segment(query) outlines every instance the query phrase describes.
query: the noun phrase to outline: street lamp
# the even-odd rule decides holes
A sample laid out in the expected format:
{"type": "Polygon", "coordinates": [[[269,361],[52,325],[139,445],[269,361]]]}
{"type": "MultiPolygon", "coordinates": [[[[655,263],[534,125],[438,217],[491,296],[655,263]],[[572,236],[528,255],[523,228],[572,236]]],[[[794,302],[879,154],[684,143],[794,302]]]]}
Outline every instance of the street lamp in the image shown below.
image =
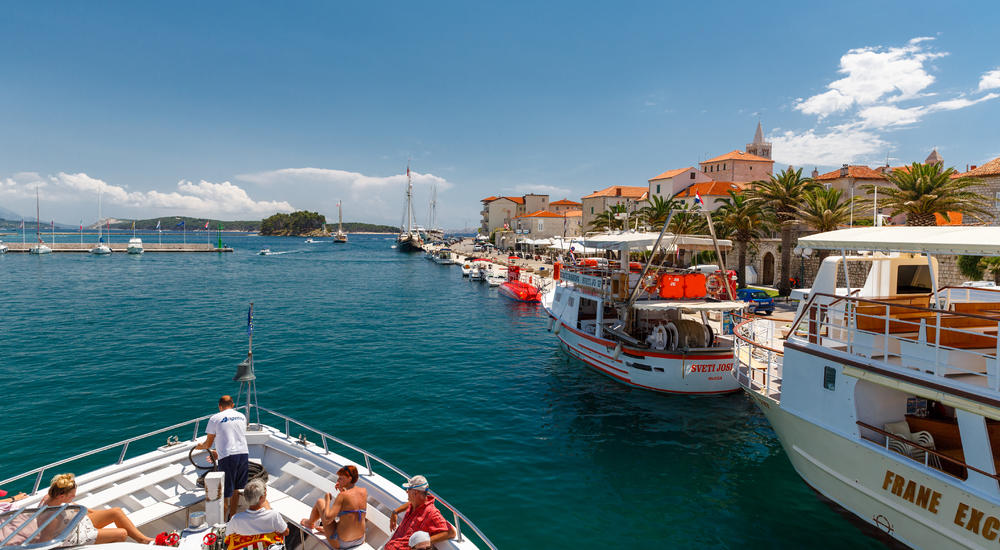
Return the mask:
{"type": "Polygon", "coordinates": [[[804,278],[804,262],[807,257],[811,257],[813,253],[813,249],[809,248],[804,248],[797,246],[793,249],[793,253],[798,256],[800,256],[800,274],[798,282],[800,286],[804,278]]]}

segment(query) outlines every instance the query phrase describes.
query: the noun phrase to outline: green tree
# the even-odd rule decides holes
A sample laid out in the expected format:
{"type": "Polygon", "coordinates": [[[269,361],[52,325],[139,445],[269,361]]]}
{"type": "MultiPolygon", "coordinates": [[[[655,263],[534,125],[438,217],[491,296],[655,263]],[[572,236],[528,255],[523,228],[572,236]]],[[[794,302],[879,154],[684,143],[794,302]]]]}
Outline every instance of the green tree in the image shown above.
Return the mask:
{"type": "MultiPolygon", "coordinates": [[[[828,188],[817,186],[804,192],[801,203],[796,208],[798,220],[817,232],[833,231],[850,222],[851,212],[851,200],[843,198],[843,191],[833,188],[828,188]]],[[[825,258],[830,252],[826,250],[819,250],[819,258],[825,258]]]]}
{"type": "Polygon", "coordinates": [[[797,217],[798,213],[797,208],[802,201],[806,192],[817,186],[812,179],[801,175],[802,169],[795,170],[790,166],[776,175],[771,175],[769,180],[759,180],[751,183],[747,193],[751,201],[757,202],[772,214],[781,231],[781,254],[780,277],[777,287],[780,295],[785,296],[790,295],[790,269],[792,245],[792,229],[798,221],[797,217]]]}
{"type": "Polygon", "coordinates": [[[613,205],[608,209],[596,215],[589,225],[590,229],[596,231],[606,231],[620,229],[624,227],[625,221],[616,219],[616,214],[624,213],[627,211],[625,205],[613,205]]]}
{"type": "Polygon", "coordinates": [[[668,230],[675,234],[702,235],[708,233],[707,224],[704,211],[702,211],[700,207],[681,202],[676,204],[674,214],[669,223],[668,230]]]}
{"type": "Polygon", "coordinates": [[[957,265],[961,274],[971,280],[981,280],[983,276],[982,256],[958,256],[957,265]]]}
{"type": "Polygon", "coordinates": [[[717,234],[731,238],[737,243],[737,268],[738,284],[742,289],[745,285],[746,258],[748,245],[763,237],[773,230],[773,225],[761,203],[749,200],[745,194],[729,190],[729,197],[718,200],[720,205],[713,215],[716,225],[717,234]]]}
{"type": "MultiPolygon", "coordinates": [[[[943,169],[942,163],[924,164],[915,162],[908,167],[897,169],[887,176],[890,185],[878,188],[878,207],[889,209],[892,215],[906,214],[906,226],[936,226],[935,214],[947,215],[947,212],[959,212],[981,218],[989,215],[987,199],[971,189],[979,182],[975,178],[965,177],[953,177],[956,173],[954,168],[943,169]]],[[[862,187],[870,194],[874,194],[874,185],[869,184],[862,187]]]]}
{"type": "Polygon", "coordinates": [[[665,199],[658,195],[654,195],[646,201],[648,205],[639,210],[639,214],[642,218],[643,222],[649,226],[652,230],[661,230],[671,210],[679,208],[681,203],[672,199],[665,199]]]}

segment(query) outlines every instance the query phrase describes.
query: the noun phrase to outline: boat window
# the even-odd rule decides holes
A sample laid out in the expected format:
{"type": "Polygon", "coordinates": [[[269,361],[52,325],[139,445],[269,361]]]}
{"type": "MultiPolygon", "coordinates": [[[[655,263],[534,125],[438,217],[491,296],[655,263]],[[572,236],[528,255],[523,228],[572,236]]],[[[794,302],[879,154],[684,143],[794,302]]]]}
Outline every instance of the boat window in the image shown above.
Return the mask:
{"type": "Polygon", "coordinates": [[[896,294],[917,294],[930,293],[932,290],[929,270],[927,265],[900,265],[897,270],[897,283],[896,294]]]}
{"type": "Polygon", "coordinates": [[[836,386],[836,371],[833,367],[829,366],[824,366],[824,375],[823,384],[825,389],[832,391],[834,391],[836,386]]]}

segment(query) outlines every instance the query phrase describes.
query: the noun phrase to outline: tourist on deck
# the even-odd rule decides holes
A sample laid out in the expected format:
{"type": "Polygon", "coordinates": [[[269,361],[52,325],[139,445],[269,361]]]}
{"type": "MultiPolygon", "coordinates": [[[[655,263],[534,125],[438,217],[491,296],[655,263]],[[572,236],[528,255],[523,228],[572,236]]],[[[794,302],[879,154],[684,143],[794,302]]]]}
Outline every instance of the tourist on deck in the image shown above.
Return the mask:
{"type": "Polygon", "coordinates": [[[431,544],[456,537],[456,530],[444,518],[435,505],[435,498],[428,493],[429,485],[425,477],[421,475],[413,476],[403,487],[407,490],[408,502],[396,508],[392,513],[390,519],[390,528],[395,531],[384,547],[385,550],[407,550],[410,537],[418,531],[423,531],[429,534],[431,544]],[[405,513],[402,522],[398,524],[398,517],[399,513],[405,513]]]}
{"type": "Polygon", "coordinates": [[[211,416],[206,427],[206,440],[195,447],[196,450],[210,449],[215,443],[216,450],[212,450],[212,455],[218,462],[219,470],[225,473],[224,488],[224,497],[228,499],[226,513],[227,521],[235,513],[239,503],[240,492],[247,483],[249,466],[248,457],[248,448],[245,434],[247,423],[246,417],[235,409],[231,396],[223,395],[218,402],[219,412],[211,416]]]}
{"type": "MultiPolygon", "coordinates": [[[[129,537],[141,544],[147,544],[154,540],[139,531],[120,507],[101,510],[93,509],[87,510],[87,517],[83,518],[62,545],[69,546],[125,542],[129,537]],[[107,527],[112,524],[116,526],[113,528],[107,527]]],[[[72,505],[77,493],[77,485],[73,473],[55,475],[47,493],[41,500],[38,506],[52,506],[72,505]]],[[[76,515],[63,512],[61,518],[50,523],[42,534],[32,541],[49,540],[63,530],[67,523],[76,515]]],[[[35,531],[25,527],[18,535],[28,536],[35,531]]],[[[40,517],[35,520],[39,525],[44,524],[45,520],[40,517]]],[[[20,544],[11,540],[8,544],[20,544]]]]}
{"type": "Polygon", "coordinates": [[[410,550],[430,550],[432,547],[430,536],[426,531],[418,531],[409,537],[409,546],[410,550]]]}
{"type": "Polygon", "coordinates": [[[338,491],[336,497],[329,493],[317,500],[308,518],[301,521],[302,525],[309,529],[320,528],[327,537],[331,546],[335,548],[348,549],[360,546],[365,543],[365,516],[367,508],[367,489],[356,486],[359,476],[357,468],[353,465],[347,465],[337,471],[338,480],[335,486],[338,491]],[[322,527],[317,527],[318,520],[322,520],[322,527]]]}
{"type": "Polygon", "coordinates": [[[8,511],[13,508],[13,503],[17,501],[25,498],[28,496],[24,491],[10,497],[6,497],[8,491],[0,490],[0,500],[0,513],[8,511]]]}
{"type": "Polygon", "coordinates": [[[289,533],[288,525],[277,511],[270,509],[266,499],[266,484],[260,479],[253,479],[246,484],[243,490],[243,494],[249,506],[248,510],[235,514],[226,525],[226,543],[229,550],[235,550],[248,547],[258,547],[265,548],[273,544],[282,542],[289,533]]]}

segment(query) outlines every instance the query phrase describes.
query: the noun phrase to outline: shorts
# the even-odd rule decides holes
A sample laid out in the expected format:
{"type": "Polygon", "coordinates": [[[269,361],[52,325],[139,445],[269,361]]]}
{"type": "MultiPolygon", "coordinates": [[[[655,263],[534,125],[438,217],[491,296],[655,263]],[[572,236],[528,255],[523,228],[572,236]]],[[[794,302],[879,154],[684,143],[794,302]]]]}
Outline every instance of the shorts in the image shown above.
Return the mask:
{"type": "Polygon", "coordinates": [[[234,490],[242,490],[245,486],[248,480],[248,471],[249,467],[248,458],[248,454],[239,454],[220,458],[218,462],[219,470],[225,473],[224,490],[224,498],[230,498],[234,490]]]}
{"type": "Polygon", "coordinates": [[[91,521],[89,517],[84,517],[62,543],[61,546],[74,546],[91,545],[96,543],[98,535],[98,530],[91,521]]]}

